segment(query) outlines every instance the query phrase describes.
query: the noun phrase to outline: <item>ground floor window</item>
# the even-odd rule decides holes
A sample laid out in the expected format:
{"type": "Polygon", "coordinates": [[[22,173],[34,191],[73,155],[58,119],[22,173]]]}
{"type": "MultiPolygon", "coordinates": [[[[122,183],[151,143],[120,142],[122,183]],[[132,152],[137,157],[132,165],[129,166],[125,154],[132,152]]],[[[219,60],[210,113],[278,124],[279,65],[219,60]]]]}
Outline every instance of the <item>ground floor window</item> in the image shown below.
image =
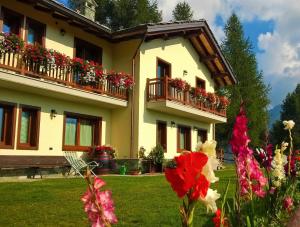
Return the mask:
{"type": "Polygon", "coordinates": [[[15,119],[15,109],[16,105],[15,104],[7,103],[0,103],[0,148],[13,148],[14,144],[14,137],[15,119]]]}
{"type": "Polygon", "coordinates": [[[188,150],[189,152],[191,149],[191,129],[190,127],[182,126],[178,126],[177,137],[177,151],[180,152],[184,150],[188,150]]]}
{"type": "Polygon", "coordinates": [[[197,134],[197,143],[201,142],[204,143],[207,139],[207,130],[202,129],[198,129],[197,134]]]}
{"type": "Polygon", "coordinates": [[[18,149],[38,149],[39,135],[40,113],[40,108],[36,107],[21,105],[19,111],[19,117],[18,138],[18,149]]]}
{"type": "Polygon", "coordinates": [[[157,145],[161,145],[164,149],[165,152],[167,152],[167,124],[166,122],[158,121],[157,124],[157,145]]]}
{"type": "Polygon", "coordinates": [[[101,145],[101,118],[75,114],[69,113],[65,113],[64,132],[64,137],[63,150],[89,150],[91,146],[101,145]]]}

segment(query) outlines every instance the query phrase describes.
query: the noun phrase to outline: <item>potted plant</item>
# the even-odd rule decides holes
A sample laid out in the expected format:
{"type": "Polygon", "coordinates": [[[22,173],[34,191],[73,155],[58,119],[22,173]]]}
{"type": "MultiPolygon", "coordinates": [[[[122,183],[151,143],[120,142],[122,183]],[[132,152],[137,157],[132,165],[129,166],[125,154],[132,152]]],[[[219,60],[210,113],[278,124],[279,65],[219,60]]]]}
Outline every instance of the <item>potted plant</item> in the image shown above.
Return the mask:
{"type": "Polygon", "coordinates": [[[153,171],[152,164],[155,172],[162,172],[162,166],[164,159],[164,148],[160,145],[156,145],[151,151],[147,157],[151,164],[150,171],[153,172],[153,171]]]}
{"type": "Polygon", "coordinates": [[[99,163],[100,163],[100,167],[99,167],[97,172],[100,174],[103,173],[108,173],[110,170],[115,168],[115,164],[116,152],[114,148],[108,145],[104,145],[102,146],[97,146],[91,149],[91,150],[89,153],[89,157],[90,159],[99,163]]]}

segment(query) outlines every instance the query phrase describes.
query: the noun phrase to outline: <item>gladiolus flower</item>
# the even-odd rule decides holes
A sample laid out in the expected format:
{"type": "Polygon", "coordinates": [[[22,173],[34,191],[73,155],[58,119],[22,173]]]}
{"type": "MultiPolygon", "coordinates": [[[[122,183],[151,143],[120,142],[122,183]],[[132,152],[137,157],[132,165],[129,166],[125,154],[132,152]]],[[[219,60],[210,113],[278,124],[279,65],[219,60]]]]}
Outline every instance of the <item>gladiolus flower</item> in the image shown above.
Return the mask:
{"type": "Polygon", "coordinates": [[[283,121],[283,125],[286,127],[283,129],[288,130],[292,130],[295,124],[296,123],[292,120],[286,121],[287,120],[283,121]]]}
{"type": "Polygon", "coordinates": [[[239,182],[241,190],[240,191],[241,196],[248,195],[252,190],[255,194],[260,197],[264,197],[265,194],[264,187],[266,185],[267,181],[262,172],[257,161],[255,159],[253,155],[253,150],[248,147],[250,140],[247,133],[248,132],[247,121],[245,110],[241,106],[240,112],[237,117],[234,125],[232,138],[230,142],[233,152],[236,157],[237,173],[238,171],[239,182]]]}
{"type": "Polygon", "coordinates": [[[288,196],[284,198],[283,202],[283,206],[287,211],[291,211],[291,210],[293,206],[293,199],[289,196],[288,196]]]}
{"type": "Polygon", "coordinates": [[[165,173],[166,178],[170,183],[172,188],[177,194],[179,198],[183,197],[189,192],[191,192],[190,199],[196,200],[200,197],[204,198],[206,195],[210,184],[206,177],[201,173],[204,166],[207,162],[208,158],[205,154],[198,152],[190,153],[183,154],[175,158],[176,168],[166,168],[165,173]]]}
{"type": "Polygon", "coordinates": [[[88,175],[87,177],[89,185],[87,190],[81,199],[84,204],[84,210],[87,214],[88,218],[92,225],[92,227],[105,227],[108,223],[113,224],[117,223],[117,219],[114,213],[114,206],[110,191],[100,191],[99,189],[105,185],[104,181],[97,177],[95,177],[92,186],[91,183],[91,177],[88,175]]]}
{"type": "Polygon", "coordinates": [[[217,210],[216,200],[220,198],[220,194],[215,190],[213,190],[209,188],[206,195],[204,199],[200,198],[202,202],[206,205],[207,209],[207,213],[210,209],[214,214],[217,210]]]}
{"type": "Polygon", "coordinates": [[[199,152],[201,152],[208,156],[208,161],[204,167],[202,171],[202,174],[207,178],[210,183],[214,183],[219,180],[219,178],[215,176],[214,170],[217,170],[217,168],[219,164],[219,162],[216,157],[216,148],[217,142],[213,140],[209,141],[207,141],[199,147],[199,152]]]}

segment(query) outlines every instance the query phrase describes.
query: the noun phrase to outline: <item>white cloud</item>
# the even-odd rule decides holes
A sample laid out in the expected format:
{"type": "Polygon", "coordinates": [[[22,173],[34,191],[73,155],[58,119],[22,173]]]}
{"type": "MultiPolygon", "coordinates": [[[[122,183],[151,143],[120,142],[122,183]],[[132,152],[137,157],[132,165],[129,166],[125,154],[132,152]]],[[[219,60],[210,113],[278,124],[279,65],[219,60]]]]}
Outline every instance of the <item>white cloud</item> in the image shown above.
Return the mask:
{"type": "MultiPolygon", "coordinates": [[[[259,35],[258,40],[258,46],[262,52],[257,54],[257,58],[260,69],[263,70],[266,82],[270,84],[273,88],[270,96],[272,100],[272,105],[279,104],[286,94],[294,89],[297,83],[300,83],[300,31],[299,27],[300,17],[300,7],[299,0],[246,0],[187,0],[194,12],[194,18],[197,19],[203,18],[207,20],[219,41],[224,37],[223,29],[214,23],[216,16],[220,16],[225,22],[233,11],[237,13],[241,20],[250,22],[254,20],[274,21],[274,31],[259,35]]],[[[158,0],[159,5],[163,10],[164,21],[172,19],[172,11],[179,0],[158,0]]]]}

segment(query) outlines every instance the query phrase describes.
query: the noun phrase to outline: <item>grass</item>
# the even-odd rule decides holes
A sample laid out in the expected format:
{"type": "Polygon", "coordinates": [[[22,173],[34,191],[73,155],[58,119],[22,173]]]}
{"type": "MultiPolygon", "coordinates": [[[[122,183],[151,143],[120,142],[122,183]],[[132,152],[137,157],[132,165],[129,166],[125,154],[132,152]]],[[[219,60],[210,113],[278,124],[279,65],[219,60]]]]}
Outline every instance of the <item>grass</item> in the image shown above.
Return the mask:
{"type": "MultiPolygon", "coordinates": [[[[88,226],[88,222],[86,215],[83,211],[83,206],[80,197],[86,189],[86,184],[82,179],[76,178],[65,179],[48,179],[31,182],[0,183],[0,226],[88,226]]],[[[116,226],[141,226],[145,227],[164,226],[180,226],[180,219],[178,209],[180,205],[180,201],[170,187],[164,176],[158,176],[138,177],[106,176],[102,178],[107,182],[107,188],[112,190],[116,208],[116,212],[119,222],[116,226]]],[[[233,197],[234,193],[234,168],[228,167],[224,170],[218,171],[216,174],[222,178],[214,186],[220,194],[224,193],[228,180],[232,178],[228,198],[233,197]]],[[[203,205],[199,205],[196,210],[194,226],[212,226],[211,219],[213,215],[207,213],[203,205]]]]}

